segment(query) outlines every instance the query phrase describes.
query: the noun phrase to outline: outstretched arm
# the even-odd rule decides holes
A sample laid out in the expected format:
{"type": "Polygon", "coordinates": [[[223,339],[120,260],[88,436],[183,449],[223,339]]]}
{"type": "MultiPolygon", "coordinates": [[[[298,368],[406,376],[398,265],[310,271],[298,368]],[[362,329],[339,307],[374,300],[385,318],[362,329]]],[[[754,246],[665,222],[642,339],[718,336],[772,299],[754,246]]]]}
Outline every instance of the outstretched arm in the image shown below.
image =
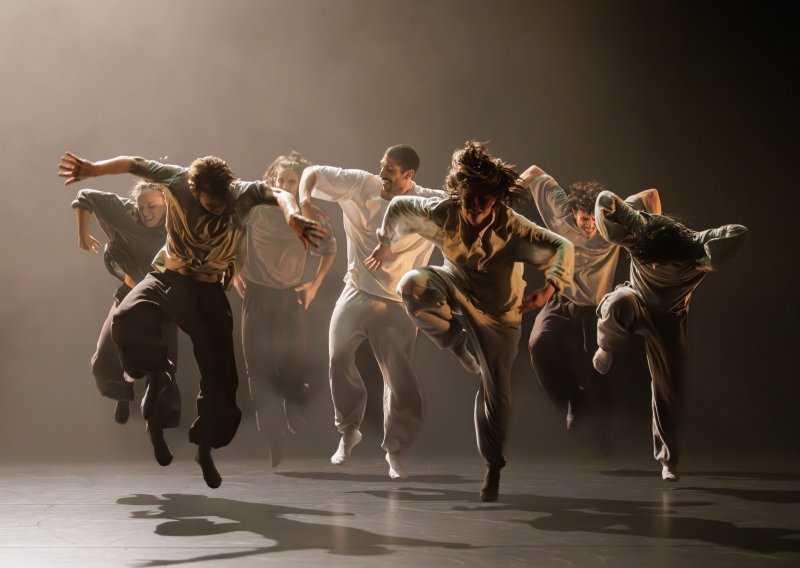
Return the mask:
{"type": "Polygon", "coordinates": [[[58,165],[59,169],[58,176],[66,178],[64,184],[68,185],[90,177],[98,177],[104,175],[117,174],[130,172],[133,166],[137,163],[145,163],[144,159],[140,157],[122,156],[106,160],[95,162],[84,159],[70,152],[65,152],[61,157],[58,165]]]}

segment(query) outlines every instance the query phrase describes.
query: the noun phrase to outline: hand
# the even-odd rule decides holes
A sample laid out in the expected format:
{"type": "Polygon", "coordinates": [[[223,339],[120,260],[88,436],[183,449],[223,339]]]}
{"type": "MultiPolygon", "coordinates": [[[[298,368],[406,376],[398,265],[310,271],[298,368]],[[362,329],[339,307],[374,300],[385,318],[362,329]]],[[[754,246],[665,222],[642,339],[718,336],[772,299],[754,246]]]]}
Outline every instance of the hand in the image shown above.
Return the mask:
{"type": "Polygon", "coordinates": [[[80,249],[94,254],[98,254],[102,248],[102,244],[90,234],[86,233],[87,234],[79,234],[79,240],[78,245],[80,249]]]}
{"type": "Polygon", "coordinates": [[[311,282],[306,282],[294,288],[294,290],[298,295],[297,301],[307,310],[315,298],[318,288],[311,282]]]}
{"type": "Polygon", "coordinates": [[[61,157],[59,163],[59,169],[58,176],[67,178],[63,184],[68,185],[95,175],[93,163],[87,160],[81,158],[69,152],[65,152],[61,157]]]}
{"type": "Polygon", "coordinates": [[[304,247],[308,248],[309,243],[312,247],[318,248],[320,242],[328,233],[321,227],[319,223],[297,213],[290,215],[289,224],[303,243],[304,247]]]}
{"type": "Polygon", "coordinates": [[[519,310],[522,314],[535,309],[543,307],[554,293],[556,288],[549,282],[543,287],[536,290],[530,294],[524,296],[521,304],[519,310]]]}
{"type": "Polygon", "coordinates": [[[240,298],[244,299],[244,296],[247,285],[245,281],[238,272],[236,273],[233,278],[231,283],[234,289],[240,297],[240,298]]]}
{"type": "Polygon", "coordinates": [[[393,259],[396,255],[391,252],[390,246],[382,243],[380,243],[372,252],[370,256],[364,260],[365,266],[370,270],[375,271],[379,269],[385,261],[393,259]]]}

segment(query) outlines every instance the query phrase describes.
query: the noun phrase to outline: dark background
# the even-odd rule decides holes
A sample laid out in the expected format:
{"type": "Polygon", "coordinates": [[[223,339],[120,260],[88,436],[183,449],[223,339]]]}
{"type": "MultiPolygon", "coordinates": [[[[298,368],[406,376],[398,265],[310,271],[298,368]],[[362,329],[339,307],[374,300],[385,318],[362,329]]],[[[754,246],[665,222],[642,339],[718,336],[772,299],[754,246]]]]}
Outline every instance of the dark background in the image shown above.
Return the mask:
{"type": "MultiPolygon", "coordinates": [[[[81,186],[125,193],[135,180],[129,176],[102,178],[65,188],[55,174],[58,157],[67,148],[91,160],[134,154],[186,165],[197,156],[219,154],[242,179],[258,179],[274,156],[295,148],[315,162],[374,171],[385,147],[397,143],[413,144],[423,159],[416,181],[432,188],[441,184],[452,150],[470,138],[488,141],[494,152],[522,169],[536,162],[563,183],[595,178],[623,196],[651,186],[660,189],[665,210],[681,215],[697,230],[736,221],[751,229],[749,248],[702,284],[691,305],[691,362],[685,424],[685,461],[779,456],[792,464],[798,457],[798,295],[796,283],[798,201],[793,177],[798,131],[798,10],[793,2],[585,2],[306,0],[177,0],[173,1],[7,0],[0,4],[0,116],[3,206],[0,238],[4,271],[0,307],[0,444],[4,460],[151,458],[139,415],[123,428],[112,421],[113,403],[98,396],[87,365],[116,286],[100,260],[78,249],[71,199],[81,186]]],[[[452,358],[420,337],[417,362],[426,393],[427,418],[411,454],[418,459],[448,453],[475,453],[471,410],[477,379],[467,376],[452,358]]],[[[530,370],[525,341],[534,317],[527,315],[514,380],[514,415],[508,457],[555,455],[594,456],[590,427],[568,435],[530,370]]],[[[346,255],[338,210],[331,208],[342,251],[311,312],[310,382],[317,388],[304,428],[287,454],[328,457],[337,444],[326,373],[328,320],[341,285],[346,255]]],[[[648,377],[637,349],[623,359],[615,442],[618,453],[650,454],[648,377]]],[[[177,456],[187,458],[192,453],[184,441],[198,376],[184,337],[180,376],[188,406],[181,432],[169,435],[177,456]]],[[[262,457],[247,399],[246,379],[240,364],[240,402],[247,415],[235,442],[220,455],[262,457]]],[[[367,356],[364,371],[373,393],[361,453],[378,457],[380,381],[367,356]]],[[[539,220],[530,204],[522,211],[539,220]]],[[[241,304],[231,295],[234,313],[241,304]]]]}

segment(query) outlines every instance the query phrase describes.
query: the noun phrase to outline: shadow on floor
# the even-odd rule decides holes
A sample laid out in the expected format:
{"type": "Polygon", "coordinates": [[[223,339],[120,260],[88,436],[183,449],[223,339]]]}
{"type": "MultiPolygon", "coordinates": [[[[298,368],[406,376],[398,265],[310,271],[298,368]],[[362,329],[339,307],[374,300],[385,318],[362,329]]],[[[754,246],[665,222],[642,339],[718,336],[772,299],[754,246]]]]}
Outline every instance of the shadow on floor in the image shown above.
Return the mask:
{"type": "Polygon", "coordinates": [[[117,499],[118,504],[143,506],[156,508],[132,513],[132,517],[146,519],[167,519],[158,525],[155,532],[159,535],[184,537],[218,535],[235,532],[249,532],[274,541],[274,545],[176,560],[153,560],[141,562],[140,566],[163,566],[205,561],[217,561],[297,550],[322,549],[336,555],[374,556],[394,553],[391,547],[441,547],[449,549],[464,549],[477,548],[468,544],[398,537],[380,534],[339,524],[325,524],[310,522],[304,517],[355,517],[351,513],[299,508],[187,494],[165,494],[159,497],[145,493],[117,499]],[[220,517],[234,522],[216,523],[205,517],[220,517]],[[302,515],[303,520],[293,518],[302,515]]]}
{"type": "Polygon", "coordinates": [[[593,498],[559,497],[518,494],[501,494],[499,503],[494,504],[465,506],[459,504],[475,500],[473,492],[445,489],[425,489],[407,487],[389,491],[373,491],[353,492],[399,501],[438,503],[445,502],[458,503],[451,510],[464,512],[519,511],[536,515],[535,519],[510,521],[528,524],[537,531],[584,532],[635,537],[651,537],[682,541],[696,541],[762,553],[800,552],[800,531],[779,527],[738,526],[734,523],[686,515],[716,505],[707,501],[677,501],[671,491],[660,491],[657,499],[645,501],[593,498]]]}

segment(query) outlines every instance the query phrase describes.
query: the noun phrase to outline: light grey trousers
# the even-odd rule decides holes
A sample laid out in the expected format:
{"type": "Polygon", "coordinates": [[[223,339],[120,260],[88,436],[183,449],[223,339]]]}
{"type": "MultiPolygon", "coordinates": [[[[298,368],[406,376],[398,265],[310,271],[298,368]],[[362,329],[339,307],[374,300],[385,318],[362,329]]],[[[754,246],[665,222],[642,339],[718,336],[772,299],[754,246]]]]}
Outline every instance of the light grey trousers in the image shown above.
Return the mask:
{"type": "Polygon", "coordinates": [[[336,304],[331,317],[329,333],[329,353],[330,359],[329,376],[337,429],[342,433],[351,428],[359,428],[363,419],[367,400],[367,391],[355,363],[356,349],[367,338],[383,376],[384,439],[381,447],[387,452],[399,452],[411,444],[420,426],[423,413],[423,399],[420,381],[413,364],[413,359],[417,330],[407,316],[402,304],[366,293],[346,284],[336,304]]]}
{"type": "Polygon", "coordinates": [[[651,387],[652,429],[654,458],[664,464],[675,467],[680,459],[679,429],[683,403],[683,386],[688,350],[688,311],[677,314],[652,310],[627,286],[620,286],[603,298],[598,308],[598,345],[603,349],[611,352],[621,349],[633,333],[644,337],[646,354],[651,377],[651,387]]]}
{"type": "Polygon", "coordinates": [[[402,278],[398,287],[411,320],[441,349],[451,348],[465,331],[481,368],[481,380],[475,401],[474,416],[478,450],[488,467],[502,467],[506,464],[503,453],[510,418],[511,404],[510,398],[512,365],[517,355],[520,336],[520,315],[516,312],[509,312],[504,317],[490,315],[478,309],[455,283],[449,273],[440,267],[423,267],[412,270],[402,278]]]}

